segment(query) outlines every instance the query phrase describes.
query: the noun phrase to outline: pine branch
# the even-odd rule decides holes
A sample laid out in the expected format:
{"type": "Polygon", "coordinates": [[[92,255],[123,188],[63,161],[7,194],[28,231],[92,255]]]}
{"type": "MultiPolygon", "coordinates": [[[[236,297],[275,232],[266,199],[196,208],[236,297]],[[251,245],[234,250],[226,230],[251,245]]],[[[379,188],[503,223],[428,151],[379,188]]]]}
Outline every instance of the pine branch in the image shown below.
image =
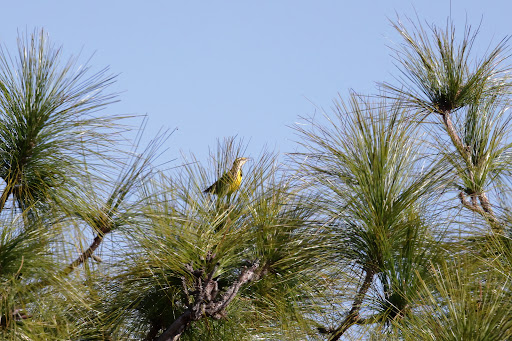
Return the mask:
{"type": "Polygon", "coordinates": [[[93,241],[87,250],[86,250],[76,259],[63,270],[61,271],[60,275],[65,276],[69,274],[76,268],[82,264],[89,258],[93,256],[94,251],[98,248],[102,241],[104,235],[98,234],[94,239],[93,241]]]}
{"type": "MultiPolygon", "coordinates": [[[[99,231],[100,231],[93,240],[93,241],[87,250],[83,251],[78,257],[65,268],[58,273],[57,277],[63,277],[68,275],[72,272],[79,266],[85,262],[88,258],[94,257],[94,251],[99,247],[102,242],[104,237],[107,233],[111,232],[113,228],[113,224],[109,223],[111,218],[107,220],[101,220],[102,225],[98,227],[99,231]]],[[[30,290],[33,290],[37,288],[41,288],[46,286],[50,284],[50,280],[45,280],[30,284],[26,287],[30,290]]]]}
{"type": "Polygon", "coordinates": [[[446,111],[441,114],[447,132],[454,145],[466,162],[469,167],[471,165],[471,161],[467,146],[465,146],[458,134],[455,128],[451,119],[450,111],[446,111]]]}
{"type": "MultiPolygon", "coordinates": [[[[490,201],[484,192],[471,196],[472,203],[469,203],[462,192],[460,192],[459,197],[463,206],[484,217],[490,224],[493,232],[499,233],[503,233],[503,228],[492,210],[490,201]],[[476,197],[479,199],[480,205],[477,204],[476,197]]],[[[450,112],[446,111],[441,114],[447,132],[460,155],[464,158],[469,174],[471,181],[473,181],[474,177],[472,170],[473,164],[468,146],[464,145],[455,128],[451,119],[450,112]]]]}
{"type": "Polygon", "coordinates": [[[498,233],[502,232],[503,228],[502,225],[491,210],[489,201],[484,193],[477,195],[480,202],[480,207],[472,195],[472,202],[470,203],[466,198],[463,192],[459,192],[459,198],[463,206],[476,213],[480,215],[488,221],[492,228],[494,232],[498,233]]]}
{"type": "Polygon", "coordinates": [[[256,271],[260,265],[258,259],[249,267],[244,267],[241,272],[237,280],[222,294],[220,298],[217,298],[219,292],[217,280],[212,278],[217,269],[218,263],[205,279],[203,279],[204,269],[194,270],[191,265],[186,265],[187,270],[196,277],[194,285],[194,290],[190,292],[186,286],[185,280],[183,283],[189,304],[187,309],[155,340],[160,341],[177,341],[185,330],[192,322],[197,321],[205,317],[216,319],[224,318],[226,314],[225,310],[236,296],[243,285],[249,282],[259,279],[260,275],[256,271]]]}
{"type": "Polygon", "coordinates": [[[364,298],[373,281],[374,273],[373,269],[369,268],[371,269],[366,269],[366,274],[363,282],[352,304],[352,306],[349,312],[338,328],[333,331],[331,336],[329,337],[329,341],[339,340],[342,335],[353,325],[357,323],[360,319],[359,314],[364,298]]]}
{"type": "Polygon", "coordinates": [[[3,209],[6,203],[8,198],[12,191],[12,187],[7,184],[3,191],[1,196],[0,197],[0,212],[4,210],[3,209]]]}

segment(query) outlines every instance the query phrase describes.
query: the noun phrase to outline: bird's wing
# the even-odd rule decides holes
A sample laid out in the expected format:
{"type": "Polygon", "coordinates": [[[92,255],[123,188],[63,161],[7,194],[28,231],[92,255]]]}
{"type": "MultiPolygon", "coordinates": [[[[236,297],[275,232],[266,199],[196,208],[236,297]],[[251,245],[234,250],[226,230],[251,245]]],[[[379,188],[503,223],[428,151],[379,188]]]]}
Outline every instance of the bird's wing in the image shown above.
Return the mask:
{"type": "Polygon", "coordinates": [[[221,190],[223,185],[225,185],[229,180],[229,172],[226,172],[215,182],[209,187],[202,192],[207,193],[218,194],[219,190],[221,190]]]}

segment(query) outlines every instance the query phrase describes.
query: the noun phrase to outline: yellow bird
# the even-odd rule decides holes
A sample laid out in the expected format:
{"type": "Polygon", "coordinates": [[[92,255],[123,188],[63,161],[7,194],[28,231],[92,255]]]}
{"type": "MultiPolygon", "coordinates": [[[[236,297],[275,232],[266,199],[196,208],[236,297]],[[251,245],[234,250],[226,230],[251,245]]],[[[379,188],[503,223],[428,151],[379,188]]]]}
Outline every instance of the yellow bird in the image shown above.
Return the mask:
{"type": "Polygon", "coordinates": [[[236,158],[230,170],[222,175],[219,179],[204,191],[204,193],[211,193],[220,196],[228,195],[229,196],[236,191],[240,187],[242,179],[242,166],[250,159],[243,157],[236,158]]]}

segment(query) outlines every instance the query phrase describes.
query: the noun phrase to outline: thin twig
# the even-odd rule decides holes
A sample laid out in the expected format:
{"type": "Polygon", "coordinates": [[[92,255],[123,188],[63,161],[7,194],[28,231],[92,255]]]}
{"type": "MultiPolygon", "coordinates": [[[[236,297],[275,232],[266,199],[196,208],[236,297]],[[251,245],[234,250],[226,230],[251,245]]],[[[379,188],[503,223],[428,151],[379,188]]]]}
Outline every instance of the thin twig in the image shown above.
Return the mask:
{"type": "Polygon", "coordinates": [[[87,250],[86,250],[76,259],[63,270],[61,271],[60,275],[61,275],[65,276],[69,274],[76,268],[82,264],[89,258],[93,255],[94,251],[98,248],[101,243],[103,239],[103,238],[99,233],[94,239],[93,241],[87,250]]]}
{"type": "Polygon", "coordinates": [[[0,197],[0,212],[2,211],[10,194],[11,194],[12,190],[11,186],[10,186],[7,184],[3,191],[1,196],[0,197]]]}

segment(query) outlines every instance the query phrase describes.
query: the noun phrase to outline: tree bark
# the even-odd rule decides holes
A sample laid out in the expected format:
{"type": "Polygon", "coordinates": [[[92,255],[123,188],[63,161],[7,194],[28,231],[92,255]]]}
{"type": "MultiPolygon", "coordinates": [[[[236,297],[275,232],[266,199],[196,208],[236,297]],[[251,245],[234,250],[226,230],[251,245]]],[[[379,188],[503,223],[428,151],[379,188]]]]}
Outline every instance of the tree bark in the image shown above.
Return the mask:
{"type": "MultiPolygon", "coordinates": [[[[476,193],[471,196],[471,204],[467,201],[462,191],[459,195],[463,206],[479,214],[486,219],[489,223],[493,232],[501,234],[503,231],[503,227],[494,213],[491,207],[492,206],[488,198],[484,192],[476,193]],[[476,198],[478,197],[480,204],[478,207],[476,198]]],[[[447,132],[460,155],[464,158],[469,175],[472,181],[474,181],[472,167],[474,167],[470,152],[467,146],[463,143],[456,130],[451,119],[450,112],[447,111],[442,114],[443,121],[447,132]]]]}
{"type": "Polygon", "coordinates": [[[82,253],[79,257],[70,264],[63,270],[62,269],[61,275],[67,275],[71,273],[72,271],[83,263],[89,258],[93,255],[94,251],[98,248],[101,243],[103,239],[103,238],[99,233],[94,239],[88,249],[83,252],[82,253]]]}
{"type": "Polygon", "coordinates": [[[192,314],[190,309],[187,309],[183,314],[178,317],[164,333],[159,337],[158,337],[157,341],[177,341],[192,321],[192,314]]]}
{"type": "MultiPolygon", "coordinates": [[[[193,303],[155,340],[160,341],[177,341],[186,329],[193,321],[197,321],[208,316],[214,319],[220,319],[225,317],[225,310],[230,303],[236,296],[243,285],[249,282],[259,279],[259,275],[255,272],[259,265],[259,261],[256,261],[251,267],[243,269],[237,280],[231,285],[219,299],[217,299],[218,289],[217,281],[212,278],[215,270],[212,270],[203,283],[202,277],[204,272],[200,270],[193,271],[190,266],[188,270],[197,276],[194,289],[193,303]]],[[[187,289],[185,287],[185,295],[190,296],[187,289]]]]}
{"type": "Polygon", "coordinates": [[[466,162],[469,162],[469,159],[468,152],[465,147],[456,130],[451,119],[450,113],[449,111],[442,113],[443,122],[446,128],[448,134],[457,150],[459,151],[460,155],[464,158],[466,162]]]}

